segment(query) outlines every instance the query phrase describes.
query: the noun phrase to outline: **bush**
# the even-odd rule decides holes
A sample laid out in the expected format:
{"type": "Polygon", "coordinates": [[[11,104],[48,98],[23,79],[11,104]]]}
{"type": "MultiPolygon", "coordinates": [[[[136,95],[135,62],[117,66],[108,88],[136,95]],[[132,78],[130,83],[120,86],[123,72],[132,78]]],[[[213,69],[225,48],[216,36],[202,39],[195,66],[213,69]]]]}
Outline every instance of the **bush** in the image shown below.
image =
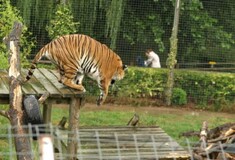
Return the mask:
{"type": "MultiPolygon", "coordinates": [[[[235,73],[207,72],[203,71],[181,70],[175,70],[174,83],[174,88],[180,88],[186,92],[187,100],[195,103],[201,106],[214,105],[214,104],[218,105],[219,104],[223,105],[229,103],[234,103],[235,87],[235,73]]],[[[166,69],[140,68],[142,67],[129,67],[128,71],[125,76],[123,80],[116,82],[116,92],[115,96],[136,98],[140,97],[153,98],[163,99],[164,91],[167,80],[167,76],[168,70],[166,69]]]]}
{"type": "Polygon", "coordinates": [[[80,23],[79,22],[75,22],[73,21],[74,19],[70,8],[69,5],[62,4],[58,4],[56,8],[56,11],[48,26],[46,26],[46,30],[47,30],[51,39],[57,38],[60,36],[69,34],[78,32],[77,31],[77,29],[80,23]]]}
{"type": "Polygon", "coordinates": [[[187,94],[183,89],[179,88],[174,88],[172,94],[172,100],[171,98],[172,104],[178,105],[182,105],[187,104],[187,94]]]}
{"type": "MultiPolygon", "coordinates": [[[[0,9],[0,40],[1,38],[0,45],[0,54],[3,61],[0,63],[4,62],[4,64],[1,64],[1,68],[8,68],[8,64],[6,64],[8,55],[6,54],[7,52],[6,46],[3,42],[2,39],[9,34],[12,28],[15,21],[22,22],[23,22],[23,20],[19,13],[19,12],[15,7],[11,6],[10,1],[8,0],[3,0],[5,1],[1,2],[0,9]]],[[[23,54],[20,54],[22,62],[22,64],[27,63],[27,61],[26,56],[29,55],[32,49],[35,45],[35,39],[31,38],[31,33],[29,32],[28,31],[26,27],[24,26],[22,31],[21,40],[20,38],[21,53],[23,54]]]]}

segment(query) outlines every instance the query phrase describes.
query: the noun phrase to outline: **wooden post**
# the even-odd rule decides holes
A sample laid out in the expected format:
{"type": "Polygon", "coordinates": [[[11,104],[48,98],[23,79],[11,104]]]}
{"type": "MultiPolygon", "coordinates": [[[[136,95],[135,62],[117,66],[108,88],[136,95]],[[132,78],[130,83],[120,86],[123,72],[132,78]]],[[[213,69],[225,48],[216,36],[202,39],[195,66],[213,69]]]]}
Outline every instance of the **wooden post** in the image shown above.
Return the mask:
{"type": "Polygon", "coordinates": [[[68,143],[67,152],[69,156],[68,160],[72,160],[76,159],[77,152],[78,146],[78,140],[77,142],[78,137],[77,132],[79,128],[79,110],[82,104],[82,102],[83,98],[81,98],[71,97],[71,100],[69,108],[69,126],[68,143]]]}
{"type": "Polygon", "coordinates": [[[171,47],[170,48],[170,52],[167,59],[167,66],[169,70],[168,73],[168,78],[165,91],[165,101],[167,105],[171,105],[172,89],[173,91],[174,81],[174,69],[177,62],[176,58],[177,52],[177,46],[178,38],[177,40],[178,26],[179,20],[180,4],[180,0],[176,0],[175,5],[174,23],[173,25],[172,34],[170,39],[170,43],[171,47]]]}
{"type": "Polygon", "coordinates": [[[45,124],[49,124],[51,121],[51,116],[52,106],[52,102],[50,100],[46,100],[43,105],[43,119],[45,124]]]}
{"type": "Polygon", "coordinates": [[[31,153],[30,143],[29,139],[30,138],[25,136],[25,131],[23,127],[23,123],[22,96],[22,91],[20,83],[18,79],[20,75],[20,62],[19,43],[23,25],[19,22],[15,22],[12,31],[9,36],[5,37],[4,40],[7,46],[8,46],[9,54],[9,62],[10,66],[9,71],[9,76],[10,80],[9,84],[10,92],[9,96],[10,102],[10,107],[8,111],[9,118],[13,131],[15,143],[15,146],[17,154],[17,159],[20,160],[29,160],[33,159],[31,153]]]}

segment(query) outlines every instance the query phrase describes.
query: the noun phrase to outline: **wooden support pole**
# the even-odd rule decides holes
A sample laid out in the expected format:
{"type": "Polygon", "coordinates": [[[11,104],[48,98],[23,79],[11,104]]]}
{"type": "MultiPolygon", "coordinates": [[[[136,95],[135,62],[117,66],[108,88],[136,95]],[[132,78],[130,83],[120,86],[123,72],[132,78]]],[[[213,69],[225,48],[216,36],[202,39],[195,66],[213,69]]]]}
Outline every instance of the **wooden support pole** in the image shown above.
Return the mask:
{"type": "Polygon", "coordinates": [[[79,128],[79,110],[82,104],[82,102],[83,98],[78,98],[72,97],[71,100],[69,108],[69,128],[68,141],[68,145],[67,152],[69,156],[68,160],[75,160],[76,158],[78,146],[78,137],[77,132],[79,128]]]}
{"type": "Polygon", "coordinates": [[[52,102],[50,100],[46,100],[43,104],[43,120],[45,124],[49,124],[51,121],[51,116],[52,106],[52,102]]]}
{"type": "Polygon", "coordinates": [[[8,73],[10,80],[9,84],[10,92],[9,96],[10,102],[10,107],[8,111],[9,118],[12,128],[14,136],[16,152],[17,152],[17,159],[20,160],[29,160],[33,159],[32,157],[29,138],[25,136],[25,131],[23,127],[23,119],[22,100],[23,98],[22,91],[20,83],[18,79],[20,75],[20,62],[19,43],[23,25],[19,22],[15,22],[12,30],[9,36],[5,37],[4,40],[8,48],[9,52],[9,65],[10,63],[9,71],[9,75],[8,73]]]}

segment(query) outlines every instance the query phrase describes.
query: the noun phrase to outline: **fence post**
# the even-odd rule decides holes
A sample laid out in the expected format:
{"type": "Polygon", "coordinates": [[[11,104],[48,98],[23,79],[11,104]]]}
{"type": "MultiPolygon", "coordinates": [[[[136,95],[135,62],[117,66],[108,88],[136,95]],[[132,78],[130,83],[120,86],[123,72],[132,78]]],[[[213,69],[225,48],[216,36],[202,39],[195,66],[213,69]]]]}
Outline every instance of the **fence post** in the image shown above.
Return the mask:
{"type": "Polygon", "coordinates": [[[171,101],[172,93],[174,82],[174,69],[177,62],[176,58],[177,52],[177,46],[178,38],[177,40],[178,26],[179,20],[180,4],[180,0],[176,0],[175,5],[174,21],[171,38],[170,39],[170,52],[168,56],[166,64],[167,64],[167,68],[169,69],[168,74],[168,78],[165,91],[165,101],[167,105],[171,105],[171,101]]]}
{"type": "Polygon", "coordinates": [[[15,147],[17,154],[17,159],[20,160],[29,160],[33,159],[31,153],[30,142],[28,137],[24,136],[25,135],[25,131],[23,127],[23,123],[22,96],[22,91],[20,83],[18,79],[20,75],[20,60],[19,47],[19,43],[23,25],[19,22],[15,22],[13,28],[11,32],[8,36],[4,38],[4,42],[5,42],[8,48],[9,52],[9,63],[10,65],[8,74],[10,79],[9,84],[9,89],[10,87],[9,94],[10,106],[8,111],[9,118],[12,128],[14,136],[15,143],[15,147]]]}

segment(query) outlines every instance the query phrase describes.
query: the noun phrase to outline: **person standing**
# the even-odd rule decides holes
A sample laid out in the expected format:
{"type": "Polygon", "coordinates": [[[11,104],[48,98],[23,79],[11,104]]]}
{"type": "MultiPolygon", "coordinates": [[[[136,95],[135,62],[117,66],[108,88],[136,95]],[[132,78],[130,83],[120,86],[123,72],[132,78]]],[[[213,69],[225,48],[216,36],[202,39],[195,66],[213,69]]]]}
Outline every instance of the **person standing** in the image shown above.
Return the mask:
{"type": "Polygon", "coordinates": [[[144,61],[144,65],[147,66],[151,66],[153,68],[161,68],[160,59],[158,55],[151,49],[148,49],[145,53],[148,58],[148,59],[144,61]]]}

